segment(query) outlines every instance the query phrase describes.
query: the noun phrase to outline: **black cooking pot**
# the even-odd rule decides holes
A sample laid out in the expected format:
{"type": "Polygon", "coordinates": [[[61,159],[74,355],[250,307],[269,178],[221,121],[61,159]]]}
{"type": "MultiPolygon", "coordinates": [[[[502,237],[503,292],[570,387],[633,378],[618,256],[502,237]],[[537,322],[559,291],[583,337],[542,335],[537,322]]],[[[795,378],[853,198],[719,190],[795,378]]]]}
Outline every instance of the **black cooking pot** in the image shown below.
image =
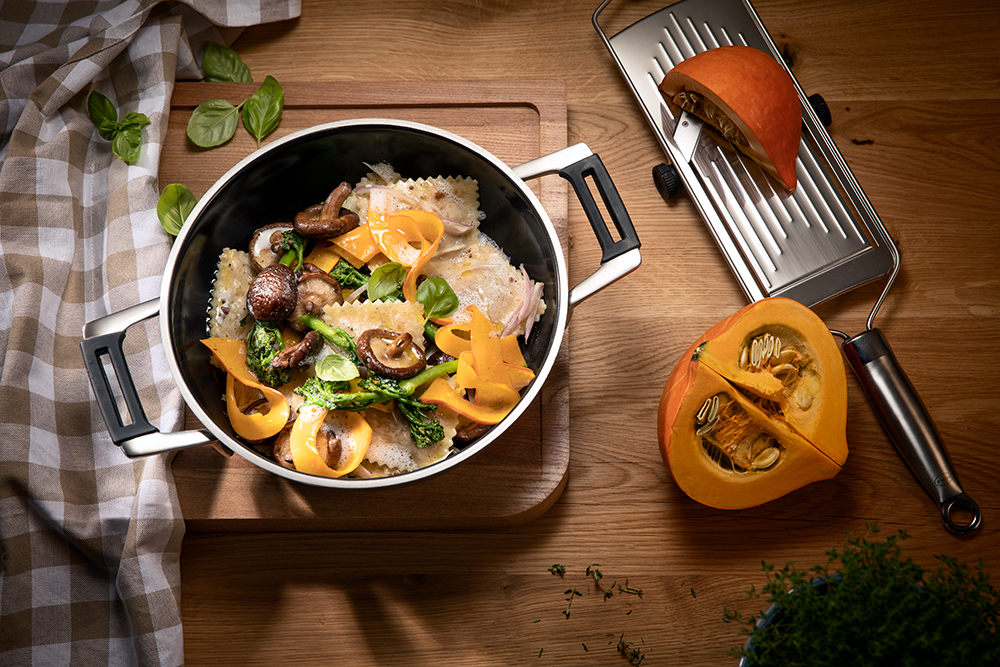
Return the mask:
{"type": "Polygon", "coordinates": [[[571,307],[638,267],[640,243],[619,196],[598,156],[580,143],[511,169],[484,149],[452,133],[419,123],[381,119],[361,119],[325,124],[293,133],[260,149],[232,168],[202,197],[179,234],[168,257],[160,297],[87,324],[81,346],[94,392],[113,441],[129,456],[139,456],[217,442],[259,466],[281,476],[312,485],[355,488],[387,486],[421,479],[452,467],[485,448],[513,423],[538,393],[557,356],[571,307]],[[222,387],[209,360],[210,351],[198,341],[207,336],[207,309],[218,257],[225,247],[246,248],[253,231],[266,224],[289,219],[293,213],[324,199],[333,184],[343,181],[355,183],[368,171],[364,163],[386,162],[407,176],[467,176],[478,180],[481,210],[487,214],[480,228],[506,251],[515,266],[523,264],[532,279],[543,284],[546,310],[523,347],[524,359],[536,375],[514,410],[488,433],[435,465],[389,477],[370,479],[327,478],[287,469],[243,443],[233,430],[227,417],[222,387]],[[168,365],[187,405],[207,430],[161,433],[146,420],[121,349],[127,327],[158,314],[168,365]],[[554,227],[524,179],[557,172],[572,183],[603,250],[600,268],[573,289],[568,288],[564,256],[554,227]],[[132,421],[124,425],[104,369],[103,359],[111,361],[132,421]],[[592,196],[587,179],[593,181],[619,234],[614,241],[592,196]]]}

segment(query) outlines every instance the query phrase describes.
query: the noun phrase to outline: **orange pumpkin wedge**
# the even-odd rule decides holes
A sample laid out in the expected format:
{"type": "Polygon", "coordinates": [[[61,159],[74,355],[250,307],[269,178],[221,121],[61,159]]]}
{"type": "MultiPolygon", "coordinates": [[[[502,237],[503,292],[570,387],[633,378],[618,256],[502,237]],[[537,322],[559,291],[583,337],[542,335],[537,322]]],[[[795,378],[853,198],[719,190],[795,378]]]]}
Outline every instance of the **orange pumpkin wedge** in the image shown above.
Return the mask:
{"type": "Polygon", "coordinates": [[[697,116],[716,129],[730,143],[757,163],[789,191],[794,190],[797,184],[795,164],[801,135],[801,108],[794,84],[782,65],[770,55],[756,48],[738,45],[710,49],[680,62],[667,73],[658,88],[668,102],[697,116]]]}
{"type": "Polygon", "coordinates": [[[719,509],[740,509],[767,503],[808,484],[835,476],[848,459],[846,435],[847,401],[846,373],[839,347],[823,321],[808,308],[795,301],[778,297],[753,303],[709,329],[688,350],[674,368],[665,385],[658,412],[658,432],[661,454],[679,487],[694,500],[719,509]]]}

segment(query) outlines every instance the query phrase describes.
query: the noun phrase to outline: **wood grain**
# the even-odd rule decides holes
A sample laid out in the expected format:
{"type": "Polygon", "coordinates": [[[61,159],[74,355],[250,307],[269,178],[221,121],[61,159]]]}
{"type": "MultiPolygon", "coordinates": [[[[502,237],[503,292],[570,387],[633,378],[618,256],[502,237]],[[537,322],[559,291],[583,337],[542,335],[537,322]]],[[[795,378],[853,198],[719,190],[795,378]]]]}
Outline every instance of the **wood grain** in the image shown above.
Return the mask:
{"type": "MultiPolygon", "coordinates": [[[[599,0],[393,0],[383,3],[305,0],[301,19],[248,29],[234,45],[258,79],[270,73],[282,81],[336,81],[357,91],[372,82],[426,82],[470,79],[565,79],[570,143],[584,140],[606,162],[642,239],[643,264],[637,272],[574,309],[569,347],[570,461],[567,487],[546,514],[522,526],[477,530],[254,534],[192,533],[185,539],[182,556],[184,636],[187,664],[420,665],[627,665],[615,649],[620,636],[644,651],[643,666],[715,667],[737,664],[727,651],[742,641],[735,626],[722,621],[723,608],[758,611],[743,591],[765,583],[760,560],[809,566],[869,523],[911,534],[903,547],[918,563],[933,568],[942,552],[971,564],[981,557],[995,580],[1000,574],[1000,489],[995,466],[1000,410],[994,379],[1000,375],[1000,82],[1000,17],[992,0],[970,0],[945,6],[929,0],[756,0],[753,5],[776,42],[794,56],[793,70],[806,92],[823,94],[834,113],[830,134],[901,249],[902,271],[876,319],[934,418],[966,490],[983,506],[984,525],[976,534],[959,539],[943,530],[935,506],[886,439],[854,376],[849,375],[849,460],[840,475],[757,508],[726,513],[699,505],[680,493],[660,459],[654,416],[665,376],[692,339],[744,304],[742,294],[691,202],[683,196],[664,204],[651,184],[650,169],[665,159],[590,21],[599,0]],[[583,570],[599,562],[606,581],[628,581],[644,593],[601,599],[583,570]],[[568,619],[562,613],[570,586],[581,590],[568,619]],[[557,561],[568,566],[564,578],[546,571],[557,561]]],[[[860,332],[882,286],[870,284],[818,307],[819,314],[838,330],[860,332]]],[[[571,284],[590,274],[601,256],[578,206],[568,210],[571,284]]],[[[608,32],[618,31],[664,6],[653,0],[614,0],[601,19],[608,32]]]]}
{"type": "MultiPolygon", "coordinates": [[[[448,529],[510,525],[535,519],[550,507],[566,484],[569,461],[568,344],[564,343],[548,380],[526,413],[484,452],[423,484],[365,491],[360,503],[356,491],[319,488],[288,481],[264,470],[241,456],[225,456],[209,446],[176,453],[172,467],[180,504],[189,531],[240,531],[448,529]]],[[[282,123],[268,141],[323,123],[350,118],[394,118],[432,124],[471,140],[514,166],[565,147],[566,127],[565,84],[559,80],[544,81],[402,83],[396,82],[348,93],[340,84],[287,82],[282,123]]],[[[237,102],[253,93],[256,84],[184,83],[175,86],[160,172],[161,184],[185,182],[199,198],[230,168],[257,147],[253,137],[241,129],[232,140],[218,149],[202,150],[187,139],[185,129],[194,107],[207,99],[222,98],[237,102]]],[[[531,182],[565,246],[566,240],[566,184],[557,176],[546,176],[531,182]]],[[[188,411],[188,428],[203,428],[188,411]]]]}

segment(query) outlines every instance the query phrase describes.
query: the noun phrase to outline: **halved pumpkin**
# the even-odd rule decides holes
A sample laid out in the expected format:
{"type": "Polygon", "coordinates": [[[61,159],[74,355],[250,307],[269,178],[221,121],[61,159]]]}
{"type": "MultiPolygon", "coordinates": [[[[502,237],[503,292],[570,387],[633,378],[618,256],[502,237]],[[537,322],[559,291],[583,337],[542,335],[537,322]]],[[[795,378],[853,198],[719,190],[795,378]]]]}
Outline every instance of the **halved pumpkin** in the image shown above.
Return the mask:
{"type": "Polygon", "coordinates": [[[756,162],[791,192],[797,185],[795,164],[801,135],[801,108],[794,84],[784,68],[771,56],[756,48],[737,45],[709,49],[682,61],[669,71],[659,85],[659,90],[669,102],[703,119],[739,150],[756,162]]]}
{"type": "Polygon", "coordinates": [[[661,453],[677,484],[690,498],[719,509],[739,509],[766,503],[812,482],[835,477],[848,457],[846,435],[847,391],[845,367],[837,343],[821,319],[797,301],[776,297],[751,304],[711,328],[695,342],[674,368],[666,383],[659,407],[658,430],[661,453]]]}

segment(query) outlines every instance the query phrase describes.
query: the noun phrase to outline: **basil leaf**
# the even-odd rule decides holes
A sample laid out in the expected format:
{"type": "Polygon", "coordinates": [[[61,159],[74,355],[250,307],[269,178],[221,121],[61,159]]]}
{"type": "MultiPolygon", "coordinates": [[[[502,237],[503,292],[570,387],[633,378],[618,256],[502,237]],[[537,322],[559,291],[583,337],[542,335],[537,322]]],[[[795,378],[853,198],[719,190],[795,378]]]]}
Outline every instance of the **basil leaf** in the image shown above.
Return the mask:
{"type": "Polygon", "coordinates": [[[358,368],[352,361],[340,354],[331,353],[317,362],[315,366],[316,376],[323,380],[334,381],[345,381],[360,377],[358,368]]]}
{"type": "Polygon", "coordinates": [[[243,125],[250,133],[256,137],[258,149],[260,148],[261,140],[276,128],[280,121],[283,109],[284,95],[283,89],[273,76],[268,75],[260,87],[244,104],[242,114],[243,125]]]}
{"type": "Polygon", "coordinates": [[[459,307],[459,301],[455,293],[444,278],[428,278],[421,283],[417,290],[417,300],[424,306],[425,318],[441,318],[451,316],[459,307]]]}
{"type": "Polygon", "coordinates": [[[384,300],[388,297],[393,297],[399,290],[405,279],[407,271],[403,265],[397,262],[387,262],[374,270],[368,282],[367,294],[370,301],[384,300]]]}
{"type": "Polygon", "coordinates": [[[212,147],[220,145],[232,138],[235,133],[238,121],[240,107],[221,99],[213,99],[202,103],[195,109],[187,125],[186,133],[193,143],[202,147],[212,147]]]}
{"type": "Polygon", "coordinates": [[[125,127],[131,125],[137,125],[143,127],[151,123],[150,119],[145,114],[136,112],[131,112],[124,117],[119,124],[119,127],[125,127]]]}
{"type": "Polygon", "coordinates": [[[157,203],[157,215],[165,231],[175,237],[179,232],[187,218],[196,205],[197,201],[191,190],[186,185],[174,183],[166,186],[157,203]]]}
{"type": "Polygon", "coordinates": [[[94,91],[88,96],[88,111],[91,119],[98,131],[101,137],[108,141],[113,140],[118,130],[118,113],[112,102],[106,96],[101,93],[94,91]]]}
{"type": "Polygon", "coordinates": [[[132,124],[120,127],[112,142],[112,150],[114,154],[126,163],[133,163],[138,160],[140,155],[141,139],[141,125],[137,124],[132,124]]]}
{"type": "Polygon", "coordinates": [[[215,42],[208,42],[202,58],[202,68],[205,74],[205,80],[209,82],[249,82],[253,80],[248,66],[244,64],[238,54],[231,49],[215,42]]]}

